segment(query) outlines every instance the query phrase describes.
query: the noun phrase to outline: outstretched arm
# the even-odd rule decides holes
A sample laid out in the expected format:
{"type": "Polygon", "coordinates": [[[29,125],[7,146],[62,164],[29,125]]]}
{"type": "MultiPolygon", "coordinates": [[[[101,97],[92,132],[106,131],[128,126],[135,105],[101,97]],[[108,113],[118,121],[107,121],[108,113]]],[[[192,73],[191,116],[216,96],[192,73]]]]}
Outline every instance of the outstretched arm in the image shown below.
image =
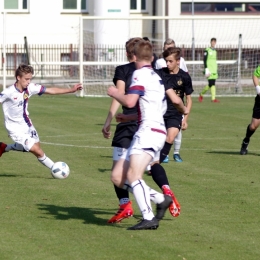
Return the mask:
{"type": "Polygon", "coordinates": [[[45,94],[55,95],[57,94],[61,94],[74,93],[79,90],[82,90],[82,85],[81,83],[77,83],[79,84],[75,84],[72,88],[58,88],[56,87],[46,88],[45,94]]]}

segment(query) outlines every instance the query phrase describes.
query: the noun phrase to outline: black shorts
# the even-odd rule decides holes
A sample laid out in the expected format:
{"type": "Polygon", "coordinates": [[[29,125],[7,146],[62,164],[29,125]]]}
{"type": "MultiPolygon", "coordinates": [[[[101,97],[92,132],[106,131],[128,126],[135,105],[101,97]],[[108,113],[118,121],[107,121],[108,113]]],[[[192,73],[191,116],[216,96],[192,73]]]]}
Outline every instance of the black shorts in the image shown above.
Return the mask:
{"type": "Polygon", "coordinates": [[[169,119],[165,118],[164,120],[166,128],[167,129],[172,127],[177,128],[180,130],[181,129],[182,121],[182,117],[178,118],[180,119],[176,118],[167,118],[169,119]]]}
{"type": "Polygon", "coordinates": [[[260,97],[258,94],[255,98],[255,102],[254,104],[252,118],[259,119],[260,119],[260,97]]]}

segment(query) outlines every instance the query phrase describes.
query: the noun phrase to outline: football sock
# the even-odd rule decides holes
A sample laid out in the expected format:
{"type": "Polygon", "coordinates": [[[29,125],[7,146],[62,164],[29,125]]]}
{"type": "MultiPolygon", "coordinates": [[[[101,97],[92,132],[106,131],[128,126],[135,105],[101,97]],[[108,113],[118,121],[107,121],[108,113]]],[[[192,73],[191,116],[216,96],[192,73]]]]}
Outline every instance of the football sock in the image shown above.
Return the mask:
{"type": "Polygon", "coordinates": [[[129,194],[127,190],[120,188],[115,185],[114,186],[114,187],[117,197],[119,200],[120,205],[125,204],[129,202],[129,194]]]}
{"type": "Polygon", "coordinates": [[[255,130],[253,132],[250,128],[250,123],[247,128],[246,135],[246,136],[244,140],[244,142],[248,143],[251,136],[254,134],[255,130]]]}
{"type": "Polygon", "coordinates": [[[174,154],[179,154],[180,149],[181,145],[182,137],[182,133],[181,129],[176,137],[175,136],[174,143],[174,154]]]}
{"type": "Polygon", "coordinates": [[[169,185],[169,183],[165,170],[161,164],[155,163],[151,168],[151,174],[154,181],[158,186],[160,188],[162,188],[163,185],[169,185]]]}
{"type": "Polygon", "coordinates": [[[209,90],[209,86],[208,85],[206,86],[205,87],[200,94],[202,96],[209,90]]]}
{"type": "Polygon", "coordinates": [[[11,151],[10,150],[23,152],[27,152],[22,145],[17,143],[12,143],[14,144],[8,144],[5,150],[7,152],[11,151]]]}
{"type": "Polygon", "coordinates": [[[145,180],[135,180],[131,185],[131,186],[133,189],[133,194],[136,200],[140,210],[143,216],[143,219],[151,220],[155,217],[154,216],[151,205],[149,188],[144,181],[145,180]]]}
{"type": "Polygon", "coordinates": [[[150,197],[151,201],[152,201],[156,204],[162,203],[164,200],[164,196],[163,194],[156,191],[149,187],[150,197]]]}
{"type": "Polygon", "coordinates": [[[212,85],[211,88],[211,99],[214,100],[216,99],[216,89],[215,85],[212,85]]]}
{"type": "Polygon", "coordinates": [[[161,151],[160,154],[160,163],[164,161],[165,157],[166,158],[170,151],[172,146],[173,145],[167,142],[165,142],[164,146],[161,151]]]}
{"type": "Polygon", "coordinates": [[[38,161],[42,164],[50,169],[51,169],[54,163],[53,161],[44,154],[44,156],[40,158],[38,158],[38,161]]]}

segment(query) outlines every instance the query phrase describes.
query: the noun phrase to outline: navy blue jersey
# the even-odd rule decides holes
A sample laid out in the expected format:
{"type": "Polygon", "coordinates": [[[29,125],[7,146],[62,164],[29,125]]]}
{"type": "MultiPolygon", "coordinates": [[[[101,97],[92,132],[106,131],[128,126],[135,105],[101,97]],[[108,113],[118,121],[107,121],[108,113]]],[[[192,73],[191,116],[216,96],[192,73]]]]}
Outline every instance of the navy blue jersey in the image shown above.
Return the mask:
{"type": "MultiPolygon", "coordinates": [[[[192,82],[190,75],[186,72],[181,69],[180,68],[177,74],[170,74],[168,68],[163,68],[161,69],[156,71],[162,79],[165,87],[165,91],[166,91],[170,88],[174,90],[177,95],[184,101],[184,96],[187,95],[191,95],[193,91],[192,82]]],[[[166,118],[171,118],[175,116],[180,116],[179,112],[172,103],[172,102],[168,97],[166,94],[167,100],[167,110],[164,116],[166,118]]]]}
{"type": "MultiPolygon", "coordinates": [[[[120,123],[116,126],[116,130],[112,141],[112,146],[115,147],[129,148],[133,137],[138,128],[138,126],[137,121],[132,121],[130,122],[124,123],[120,123]]],[[[125,82],[125,92],[126,94],[131,84],[133,71],[134,72],[136,70],[134,61],[132,62],[127,64],[118,66],[116,67],[114,76],[113,81],[116,86],[117,81],[120,80],[124,82],[125,82]]],[[[128,108],[124,106],[122,106],[123,114],[129,115],[130,114],[137,114],[137,107],[132,108],[128,108]]]]}

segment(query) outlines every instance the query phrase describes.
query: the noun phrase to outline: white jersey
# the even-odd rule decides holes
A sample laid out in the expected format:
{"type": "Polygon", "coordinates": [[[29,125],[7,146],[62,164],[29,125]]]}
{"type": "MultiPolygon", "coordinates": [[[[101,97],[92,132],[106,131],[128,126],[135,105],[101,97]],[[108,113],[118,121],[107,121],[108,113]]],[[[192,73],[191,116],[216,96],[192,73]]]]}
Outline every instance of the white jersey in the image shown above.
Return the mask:
{"type": "Polygon", "coordinates": [[[143,126],[157,127],[160,129],[165,129],[163,115],[165,114],[167,107],[165,95],[165,89],[162,80],[157,73],[155,73],[151,66],[145,66],[140,69],[134,71],[132,78],[132,83],[127,94],[139,94],[138,109],[138,121],[140,125],[139,129],[143,126]]]}
{"type": "Polygon", "coordinates": [[[30,83],[22,92],[18,89],[17,89],[15,84],[7,88],[0,93],[0,103],[2,103],[2,107],[4,115],[5,126],[10,136],[11,135],[16,132],[26,131],[26,129],[32,127],[32,123],[29,117],[28,106],[28,101],[31,96],[36,94],[40,95],[44,93],[46,89],[45,87],[37,84],[30,83]]]}
{"type": "MultiPolygon", "coordinates": [[[[157,69],[161,69],[167,67],[166,62],[164,58],[161,58],[157,60],[155,64],[155,68],[157,69]]],[[[186,72],[188,72],[188,71],[185,61],[183,57],[180,58],[180,63],[179,68],[186,72]]]]}

